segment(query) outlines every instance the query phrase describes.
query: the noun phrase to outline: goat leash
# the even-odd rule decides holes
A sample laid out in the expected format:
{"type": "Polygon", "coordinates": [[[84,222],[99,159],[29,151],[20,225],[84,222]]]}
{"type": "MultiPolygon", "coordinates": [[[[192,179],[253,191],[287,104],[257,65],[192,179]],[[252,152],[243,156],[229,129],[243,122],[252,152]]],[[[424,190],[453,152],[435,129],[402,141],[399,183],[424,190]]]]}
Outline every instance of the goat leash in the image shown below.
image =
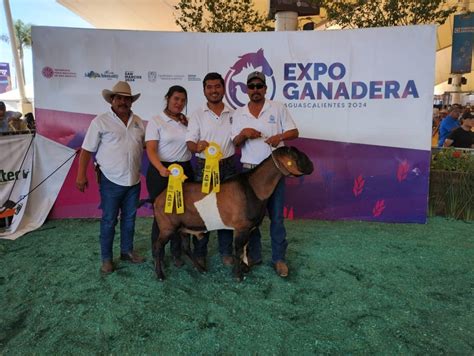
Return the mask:
{"type": "Polygon", "coordinates": [[[26,194],[22,196],[21,197],[17,202],[13,202],[9,200],[8,199],[4,205],[4,207],[6,207],[12,209],[42,184],[55,173],[63,166],[72,158],[78,153],[80,152],[80,149],[77,149],[71,156],[58,167],[51,173],[39,183],[31,190],[26,194]]]}
{"type": "Polygon", "coordinates": [[[271,155],[273,162],[278,170],[279,170],[282,175],[286,177],[291,176],[293,176],[292,175],[289,170],[288,171],[285,167],[285,171],[288,173],[284,173],[284,172],[276,158],[275,158],[273,153],[274,151],[273,147],[269,144],[271,151],[271,155]]]}

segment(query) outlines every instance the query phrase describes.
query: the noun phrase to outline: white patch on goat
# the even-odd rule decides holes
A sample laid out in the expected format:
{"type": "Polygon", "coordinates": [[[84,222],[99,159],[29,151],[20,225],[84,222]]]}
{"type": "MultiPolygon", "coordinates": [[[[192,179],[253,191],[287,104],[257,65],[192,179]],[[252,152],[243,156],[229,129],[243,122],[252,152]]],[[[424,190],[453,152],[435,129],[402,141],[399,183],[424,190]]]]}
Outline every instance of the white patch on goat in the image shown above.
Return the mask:
{"type": "Polygon", "coordinates": [[[221,218],[217,205],[216,192],[212,192],[207,195],[201,200],[194,203],[195,206],[200,216],[204,222],[207,229],[209,231],[224,229],[234,230],[234,229],[225,225],[221,218]]]}

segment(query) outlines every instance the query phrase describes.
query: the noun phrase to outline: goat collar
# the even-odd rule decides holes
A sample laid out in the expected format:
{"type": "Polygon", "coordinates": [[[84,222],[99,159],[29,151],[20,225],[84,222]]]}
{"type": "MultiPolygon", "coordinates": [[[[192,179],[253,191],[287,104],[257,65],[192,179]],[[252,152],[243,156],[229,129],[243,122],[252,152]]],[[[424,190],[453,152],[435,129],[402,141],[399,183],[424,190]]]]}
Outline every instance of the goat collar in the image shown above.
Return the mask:
{"type": "Polygon", "coordinates": [[[280,164],[276,158],[275,157],[272,150],[271,155],[273,162],[278,170],[286,177],[289,176],[294,176],[296,175],[292,175],[291,172],[284,167],[282,168],[280,164]]]}

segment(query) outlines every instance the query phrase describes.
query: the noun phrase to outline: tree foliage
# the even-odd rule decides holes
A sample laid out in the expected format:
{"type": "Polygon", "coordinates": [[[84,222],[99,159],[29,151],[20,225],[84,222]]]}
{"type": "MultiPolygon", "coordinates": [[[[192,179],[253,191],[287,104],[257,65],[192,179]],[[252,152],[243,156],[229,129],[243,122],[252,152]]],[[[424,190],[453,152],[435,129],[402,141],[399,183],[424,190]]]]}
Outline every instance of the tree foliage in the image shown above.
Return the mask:
{"type": "Polygon", "coordinates": [[[19,47],[22,48],[26,48],[31,47],[32,41],[31,28],[31,24],[26,24],[24,23],[20,20],[16,20],[14,23],[15,30],[19,47]]]}
{"type": "Polygon", "coordinates": [[[179,26],[186,32],[240,32],[263,31],[272,29],[267,19],[255,10],[254,5],[252,0],[234,0],[230,1],[224,0],[181,0],[175,7],[175,23],[179,26]]]}
{"type": "MultiPolygon", "coordinates": [[[[21,67],[22,73],[25,81],[24,66],[23,62],[24,56],[24,49],[31,47],[32,41],[31,28],[31,24],[26,24],[20,20],[15,20],[14,25],[17,42],[17,49],[21,67]]],[[[7,35],[3,34],[0,38],[3,42],[9,42],[10,40],[7,35]]]]}
{"type": "Polygon", "coordinates": [[[446,20],[448,16],[455,12],[457,8],[447,4],[448,0],[358,0],[354,1],[334,0],[323,0],[322,5],[326,9],[329,21],[333,21],[343,28],[357,28],[376,27],[399,26],[422,24],[443,24],[446,20]]]}

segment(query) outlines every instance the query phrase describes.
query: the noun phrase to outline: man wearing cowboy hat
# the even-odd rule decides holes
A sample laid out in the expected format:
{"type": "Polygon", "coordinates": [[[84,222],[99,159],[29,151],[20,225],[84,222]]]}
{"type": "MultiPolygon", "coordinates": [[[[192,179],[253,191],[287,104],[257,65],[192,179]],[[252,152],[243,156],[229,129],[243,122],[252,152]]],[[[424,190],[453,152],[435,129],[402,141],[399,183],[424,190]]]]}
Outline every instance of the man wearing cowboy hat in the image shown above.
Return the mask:
{"type": "Polygon", "coordinates": [[[94,118],[87,131],[81,150],[76,185],[82,193],[88,185],[88,181],[86,173],[88,164],[94,153],[100,171],[98,173],[102,215],[100,226],[100,242],[102,263],[101,272],[107,274],[114,271],[112,249],[117,219],[120,211],[120,230],[121,240],[120,245],[121,259],[135,263],[140,263],[145,260],[133,250],[133,242],[136,212],[140,191],[140,167],[143,150],[145,130],[142,120],[131,111],[132,103],[137,100],[140,94],[132,95],[129,84],[120,80],[111,90],[103,90],[102,95],[106,102],[111,104],[110,110],[94,118]]]}

